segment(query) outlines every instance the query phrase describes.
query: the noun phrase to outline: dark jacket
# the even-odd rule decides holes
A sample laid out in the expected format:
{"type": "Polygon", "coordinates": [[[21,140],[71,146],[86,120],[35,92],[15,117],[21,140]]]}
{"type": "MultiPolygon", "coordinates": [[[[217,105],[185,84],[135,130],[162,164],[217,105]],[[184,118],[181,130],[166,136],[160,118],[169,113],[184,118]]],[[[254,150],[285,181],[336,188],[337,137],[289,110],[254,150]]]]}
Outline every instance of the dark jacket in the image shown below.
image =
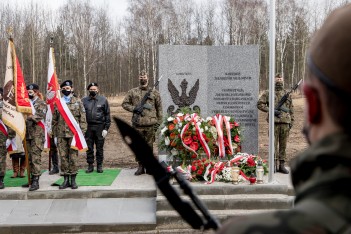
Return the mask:
{"type": "Polygon", "coordinates": [[[109,105],[107,99],[103,96],[97,95],[94,97],[88,96],[83,98],[82,100],[86,113],[86,118],[88,125],[95,125],[104,124],[104,130],[108,130],[111,124],[110,111],[109,105]]]}

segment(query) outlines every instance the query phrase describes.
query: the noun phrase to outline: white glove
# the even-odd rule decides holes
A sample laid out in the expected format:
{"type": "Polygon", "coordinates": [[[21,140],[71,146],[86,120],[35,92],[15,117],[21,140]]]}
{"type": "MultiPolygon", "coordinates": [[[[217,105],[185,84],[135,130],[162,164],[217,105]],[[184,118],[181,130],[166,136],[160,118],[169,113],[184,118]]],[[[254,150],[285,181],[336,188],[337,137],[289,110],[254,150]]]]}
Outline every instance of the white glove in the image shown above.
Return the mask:
{"type": "Polygon", "coordinates": [[[55,136],[54,141],[55,146],[57,146],[57,136],[56,138],[55,136]]]}
{"type": "Polygon", "coordinates": [[[105,138],[106,137],[108,132],[106,131],[108,130],[103,130],[102,133],[102,137],[105,138]]]}

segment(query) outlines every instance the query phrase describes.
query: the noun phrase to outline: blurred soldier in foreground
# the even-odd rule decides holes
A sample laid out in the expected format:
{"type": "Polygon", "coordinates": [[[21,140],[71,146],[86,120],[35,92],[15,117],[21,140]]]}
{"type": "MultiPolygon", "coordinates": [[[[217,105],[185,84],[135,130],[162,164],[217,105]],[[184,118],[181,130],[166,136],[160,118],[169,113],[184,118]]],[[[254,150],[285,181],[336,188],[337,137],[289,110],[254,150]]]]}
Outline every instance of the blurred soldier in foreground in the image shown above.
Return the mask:
{"type": "MultiPolygon", "coordinates": [[[[284,174],[288,174],[290,172],[285,168],[286,154],[286,148],[290,130],[293,125],[294,121],[294,108],[293,104],[292,99],[289,94],[287,99],[284,103],[280,110],[275,110],[275,116],[274,120],[275,128],[274,126],[275,148],[275,161],[277,166],[277,162],[279,159],[279,166],[276,171],[284,174]],[[277,148],[279,144],[279,149],[277,148]]],[[[282,98],[288,91],[284,89],[284,81],[283,77],[278,73],[275,78],[275,107],[282,98]]],[[[269,92],[267,89],[261,96],[258,101],[257,104],[258,109],[264,112],[269,112],[269,92]]],[[[268,116],[267,119],[268,122],[268,116]]]]}
{"type": "Polygon", "coordinates": [[[103,160],[103,149],[105,137],[106,137],[111,123],[109,103],[105,97],[98,94],[99,92],[98,83],[92,83],[88,85],[87,89],[90,95],[82,99],[83,104],[85,109],[88,128],[85,136],[88,147],[87,156],[88,170],[87,168],[86,173],[91,173],[94,169],[94,145],[96,145],[96,152],[97,172],[102,174],[103,170],[102,168],[103,160]]]}
{"type": "Polygon", "coordinates": [[[7,139],[11,139],[16,136],[16,135],[15,131],[8,127],[3,124],[2,119],[3,99],[2,94],[3,96],[3,90],[4,89],[0,88],[0,136],[0,189],[4,189],[5,185],[4,184],[4,179],[6,172],[6,157],[7,153],[6,142],[7,139]]]}
{"type": "MultiPolygon", "coordinates": [[[[28,155],[30,170],[32,177],[31,183],[29,191],[33,191],[39,189],[39,178],[41,174],[41,154],[44,148],[45,136],[45,131],[43,127],[38,124],[40,121],[45,120],[46,115],[47,107],[42,95],[39,91],[39,86],[36,84],[27,85],[28,95],[34,110],[32,115],[28,115],[26,121],[26,136],[28,155]]],[[[28,183],[22,186],[27,188],[28,183]]]]}
{"type": "MultiPolygon", "coordinates": [[[[162,107],[160,95],[158,91],[154,88],[148,87],[148,75],[145,71],[141,71],[139,75],[139,87],[134,88],[128,91],[128,92],[122,103],[122,107],[126,110],[133,113],[132,125],[143,137],[148,144],[153,148],[153,143],[155,140],[155,133],[160,125],[162,121],[162,107]],[[145,102],[141,102],[144,98],[145,102]]],[[[140,175],[145,173],[144,166],[138,161],[138,168],[134,175],[140,175]]]]}
{"type": "MultiPolygon", "coordinates": [[[[52,120],[52,125],[54,137],[57,137],[57,148],[59,149],[59,153],[61,162],[61,175],[64,176],[64,181],[59,187],[59,189],[65,189],[70,186],[73,189],[77,189],[78,187],[76,183],[76,176],[78,172],[77,164],[78,156],[78,150],[71,148],[71,143],[73,139],[74,135],[71,131],[68,125],[60,113],[56,106],[55,107],[52,120]]],[[[63,99],[67,105],[69,110],[79,125],[84,135],[87,129],[86,122],[86,117],[84,108],[82,102],[77,98],[73,96],[73,84],[71,80],[66,80],[60,85],[61,91],[63,95],[63,99]]]]}
{"type": "Polygon", "coordinates": [[[298,156],[291,167],[293,184],[296,192],[295,206],[292,210],[235,219],[224,226],[218,233],[351,233],[351,188],[351,107],[350,103],[351,97],[351,33],[351,5],[349,4],[332,12],[321,28],[312,39],[307,58],[308,69],[303,90],[306,99],[304,132],[310,146],[305,152],[298,156]]]}

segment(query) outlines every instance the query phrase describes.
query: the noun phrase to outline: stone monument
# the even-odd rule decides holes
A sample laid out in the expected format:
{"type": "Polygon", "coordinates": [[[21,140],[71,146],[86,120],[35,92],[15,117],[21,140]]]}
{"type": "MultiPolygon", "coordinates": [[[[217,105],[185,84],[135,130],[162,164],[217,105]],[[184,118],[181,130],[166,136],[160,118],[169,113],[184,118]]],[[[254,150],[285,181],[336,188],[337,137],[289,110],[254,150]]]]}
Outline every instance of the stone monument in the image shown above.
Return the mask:
{"type": "Polygon", "coordinates": [[[195,110],[200,110],[202,118],[213,116],[218,113],[224,115],[231,116],[241,124],[243,140],[242,145],[242,152],[258,154],[258,113],[256,105],[258,97],[259,77],[259,49],[257,45],[247,46],[198,46],[176,45],[159,45],[159,76],[164,76],[159,85],[160,94],[161,93],[164,115],[175,112],[179,107],[188,106],[195,110]]]}

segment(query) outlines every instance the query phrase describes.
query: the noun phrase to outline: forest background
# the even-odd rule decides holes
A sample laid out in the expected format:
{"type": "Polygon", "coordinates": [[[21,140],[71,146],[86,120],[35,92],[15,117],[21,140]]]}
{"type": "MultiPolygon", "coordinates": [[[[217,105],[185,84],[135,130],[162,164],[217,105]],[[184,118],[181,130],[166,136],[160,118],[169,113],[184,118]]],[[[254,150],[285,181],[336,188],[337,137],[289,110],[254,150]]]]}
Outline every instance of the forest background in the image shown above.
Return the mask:
{"type": "MultiPolygon", "coordinates": [[[[69,79],[73,80],[76,92],[80,97],[85,95],[85,87],[91,82],[98,82],[103,94],[107,96],[117,96],[138,85],[137,75],[142,68],[148,70],[152,82],[156,79],[158,59],[157,50],[159,44],[178,45],[206,45],[210,46],[227,45],[243,45],[258,44],[260,49],[260,90],[268,88],[269,60],[269,6],[267,0],[127,0],[128,7],[124,16],[113,18],[109,13],[108,5],[100,7],[87,0],[67,0],[62,6],[55,10],[44,6],[37,1],[26,1],[20,4],[5,0],[0,2],[0,73],[3,78],[5,71],[7,44],[7,28],[12,27],[16,49],[27,83],[38,83],[44,93],[46,87],[49,40],[53,35],[58,79],[62,81],[69,79]]],[[[331,10],[349,2],[345,0],[320,0],[316,1],[300,0],[278,0],[276,4],[276,71],[282,73],[286,80],[286,87],[290,87],[300,79],[304,77],[306,53],[310,39],[325,17],[331,10]]],[[[4,79],[0,79],[1,86],[4,79]]]]}

